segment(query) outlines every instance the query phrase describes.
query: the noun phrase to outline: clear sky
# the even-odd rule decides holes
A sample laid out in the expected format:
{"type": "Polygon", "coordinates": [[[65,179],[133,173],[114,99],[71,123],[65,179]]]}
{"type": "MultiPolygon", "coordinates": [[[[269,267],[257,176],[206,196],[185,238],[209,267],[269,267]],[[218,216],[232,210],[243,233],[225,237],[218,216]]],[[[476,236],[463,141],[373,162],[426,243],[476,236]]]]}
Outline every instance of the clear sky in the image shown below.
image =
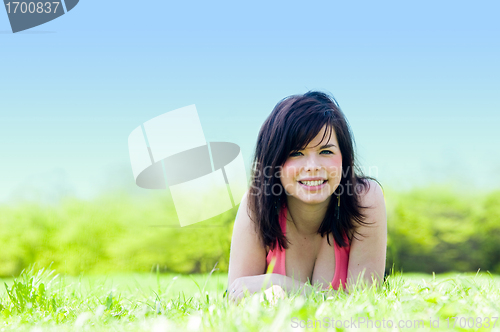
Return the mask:
{"type": "Polygon", "coordinates": [[[500,189],[500,26],[498,1],[350,1],[254,1],[250,2],[164,1],[153,0],[145,2],[82,0],[72,11],[52,22],[12,35],[6,11],[0,10],[0,201],[4,202],[16,197],[56,197],[65,191],[88,199],[105,190],[123,188],[138,193],[145,189],[135,189],[128,153],[127,139],[132,130],[149,119],[180,107],[195,103],[207,141],[227,141],[239,144],[248,168],[260,127],[276,103],[286,96],[315,89],[333,93],[350,123],[356,140],[360,164],[387,187],[398,190],[434,183],[453,183],[463,188],[500,189]]]}

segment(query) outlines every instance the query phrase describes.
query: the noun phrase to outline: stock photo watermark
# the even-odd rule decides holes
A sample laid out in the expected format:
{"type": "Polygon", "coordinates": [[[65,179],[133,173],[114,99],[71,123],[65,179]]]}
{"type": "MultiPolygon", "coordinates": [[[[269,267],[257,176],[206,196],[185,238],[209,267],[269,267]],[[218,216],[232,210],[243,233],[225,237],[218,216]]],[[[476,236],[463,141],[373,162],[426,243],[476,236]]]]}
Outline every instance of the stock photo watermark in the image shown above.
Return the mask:
{"type": "Polygon", "coordinates": [[[206,220],[219,215],[231,209],[240,203],[247,188],[247,178],[242,154],[239,146],[229,142],[207,142],[201,124],[195,104],[165,113],[147,121],[133,130],[128,139],[128,143],[131,166],[136,185],[143,188],[164,190],[169,189],[179,221],[181,227],[186,226],[206,220]]]}
{"type": "Polygon", "coordinates": [[[351,317],[344,319],[337,319],[333,317],[325,317],[322,319],[312,319],[302,320],[296,317],[291,317],[291,327],[295,329],[315,328],[330,328],[347,329],[370,328],[388,328],[411,329],[426,328],[437,329],[441,328],[482,329],[491,329],[497,326],[498,317],[488,317],[490,316],[477,317],[467,316],[469,317],[455,316],[444,319],[437,317],[431,317],[427,320],[421,319],[396,319],[394,318],[370,319],[366,317],[351,317]]]}
{"type": "Polygon", "coordinates": [[[43,24],[53,20],[69,12],[78,4],[79,0],[37,1],[16,1],[4,0],[5,9],[7,13],[12,31],[14,33],[26,30],[43,24]]]}
{"type": "MultiPolygon", "coordinates": [[[[344,193],[349,196],[355,195],[359,195],[364,191],[365,186],[358,182],[355,183],[349,179],[351,167],[349,166],[342,169],[336,168],[331,172],[321,177],[317,177],[316,181],[299,181],[301,186],[295,182],[283,184],[279,179],[284,175],[291,178],[295,174],[300,174],[302,168],[288,167],[285,169],[281,166],[274,167],[270,166],[259,167],[259,162],[253,164],[251,186],[253,189],[250,193],[253,195],[279,196],[285,193],[294,192],[303,195],[321,195],[325,193],[330,193],[332,190],[331,186],[335,186],[336,195],[343,195],[344,193]],[[341,182],[342,178],[347,180],[341,182]]],[[[378,166],[370,166],[368,167],[356,167],[357,170],[371,177],[378,177],[378,166]]]]}

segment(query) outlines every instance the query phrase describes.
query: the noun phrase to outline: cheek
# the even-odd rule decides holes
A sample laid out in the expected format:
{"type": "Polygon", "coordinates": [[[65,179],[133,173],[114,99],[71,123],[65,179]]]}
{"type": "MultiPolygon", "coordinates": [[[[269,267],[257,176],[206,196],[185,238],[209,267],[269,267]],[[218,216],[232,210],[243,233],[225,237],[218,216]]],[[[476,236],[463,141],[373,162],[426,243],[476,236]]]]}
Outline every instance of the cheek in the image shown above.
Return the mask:
{"type": "Polygon", "coordinates": [[[282,180],[289,181],[294,181],[294,179],[299,173],[300,168],[298,166],[296,161],[287,161],[283,166],[281,176],[282,180]]]}
{"type": "Polygon", "coordinates": [[[328,171],[330,177],[334,178],[338,178],[340,179],[342,175],[342,157],[340,156],[336,156],[335,158],[331,158],[327,163],[326,165],[325,165],[328,171]]]}

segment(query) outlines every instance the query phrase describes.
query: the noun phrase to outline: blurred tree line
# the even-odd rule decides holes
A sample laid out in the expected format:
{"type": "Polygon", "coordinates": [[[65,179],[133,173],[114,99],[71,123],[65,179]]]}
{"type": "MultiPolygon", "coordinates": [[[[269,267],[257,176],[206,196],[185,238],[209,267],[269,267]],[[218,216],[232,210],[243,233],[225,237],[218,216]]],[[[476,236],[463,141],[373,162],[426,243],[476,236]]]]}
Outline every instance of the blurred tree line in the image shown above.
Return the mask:
{"type": "MultiPolygon", "coordinates": [[[[158,264],[162,272],[189,273],[207,273],[217,264],[219,271],[226,272],[228,268],[230,244],[237,207],[209,220],[180,228],[173,204],[168,196],[156,195],[146,198],[133,198],[124,194],[115,193],[93,201],[66,199],[57,207],[43,206],[25,203],[14,206],[0,206],[0,276],[8,277],[18,275],[23,269],[36,262],[38,266],[51,266],[59,272],[76,275],[81,273],[94,274],[113,272],[148,272],[158,264]]],[[[463,195],[445,188],[432,187],[403,192],[385,191],[388,220],[387,274],[394,263],[395,270],[442,273],[447,271],[472,272],[479,270],[500,273],[500,191],[481,194],[463,195]]]]}
{"type": "Polygon", "coordinates": [[[448,271],[463,272],[489,271],[493,273],[500,273],[500,190],[487,193],[472,193],[468,191],[453,191],[445,187],[430,187],[413,190],[405,193],[398,193],[392,192],[386,196],[386,203],[388,207],[388,239],[387,262],[391,267],[393,262],[396,269],[411,272],[415,271],[443,273],[448,271]]]}

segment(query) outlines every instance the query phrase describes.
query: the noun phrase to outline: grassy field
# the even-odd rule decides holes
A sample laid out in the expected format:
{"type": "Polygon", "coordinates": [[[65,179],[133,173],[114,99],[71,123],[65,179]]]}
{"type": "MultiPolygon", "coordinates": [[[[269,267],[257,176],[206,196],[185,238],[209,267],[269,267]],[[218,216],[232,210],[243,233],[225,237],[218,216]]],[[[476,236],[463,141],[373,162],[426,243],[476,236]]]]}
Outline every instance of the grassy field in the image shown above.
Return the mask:
{"type": "Polygon", "coordinates": [[[300,295],[286,297],[275,302],[258,294],[246,298],[238,305],[230,304],[222,296],[227,284],[227,274],[178,275],[153,273],[143,274],[118,274],[103,276],[83,276],[78,277],[56,276],[53,270],[32,270],[14,279],[0,279],[5,285],[0,293],[0,331],[20,330],[33,331],[252,331],[335,330],[334,325],[339,330],[376,330],[434,331],[439,330],[500,331],[500,277],[488,273],[428,275],[424,274],[398,274],[389,276],[383,288],[378,290],[368,289],[355,291],[348,295],[340,292],[328,296],[318,293],[307,298],[300,295]]]}

